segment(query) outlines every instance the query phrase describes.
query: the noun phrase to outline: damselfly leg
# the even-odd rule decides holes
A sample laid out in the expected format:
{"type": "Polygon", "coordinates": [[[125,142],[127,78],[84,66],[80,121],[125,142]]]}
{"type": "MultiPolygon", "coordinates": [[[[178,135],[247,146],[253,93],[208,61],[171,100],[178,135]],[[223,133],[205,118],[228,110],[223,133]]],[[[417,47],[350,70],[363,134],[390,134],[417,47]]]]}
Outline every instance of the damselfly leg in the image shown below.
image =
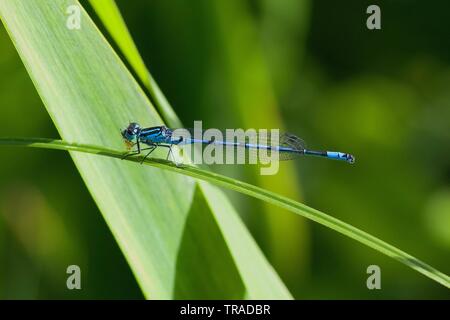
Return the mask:
{"type": "Polygon", "coordinates": [[[123,160],[129,157],[129,156],[138,155],[143,151],[147,150],[151,150],[150,151],[144,158],[144,159],[155,149],[157,145],[156,144],[152,145],[151,144],[148,148],[144,148],[142,149],[141,150],[139,141],[135,143],[131,146],[137,145],[137,150],[132,151],[124,155],[121,159],[123,160]]]}
{"type": "Polygon", "coordinates": [[[178,168],[181,164],[177,162],[173,153],[172,146],[173,148],[173,145],[165,144],[158,144],[158,146],[167,148],[168,150],[167,157],[166,155],[166,160],[170,161],[169,160],[169,157],[171,157],[173,163],[174,163],[178,168]]]}
{"type": "Polygon", "coordinates": [[[142,164],[149,155],[156,149],[157,145],[155,145],[157,144],[153,145],[146,149],[150,149],[150,150],[144,157],[141,161],[140,163],[142,164]]]}

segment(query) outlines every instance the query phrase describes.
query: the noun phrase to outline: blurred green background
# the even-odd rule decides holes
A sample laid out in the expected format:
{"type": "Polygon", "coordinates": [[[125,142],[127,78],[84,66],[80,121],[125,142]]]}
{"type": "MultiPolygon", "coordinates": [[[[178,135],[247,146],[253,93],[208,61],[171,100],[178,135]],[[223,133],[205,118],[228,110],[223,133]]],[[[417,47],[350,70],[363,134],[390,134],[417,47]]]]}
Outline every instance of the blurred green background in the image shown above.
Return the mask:
{"type": "MultiPolygon", "coordinates": [[[[449,1],[377,1],[381,8],[382,30],[371,31],[366,28],[366,7],[374,2],[354,0],[344,2],[292,0],[258,0],[132,1],[118,0],[118,5],[148,67],[185,125],[191,127],[194,120],[202,120],[205,127],[232,128],[282,128],[303,137],[312,148],[341,150],[355,154],[357,161],[354,166],[318,159],[300,159],[294,163],[281,163],[279,175],[271,177],[259,176],[254,166],[216,166],[212,169],[288,196],[352,224],[414,255],[446,273],[450,274],[450,89],[450,43],[448,39],[450,7],[449,1]]],[[[143,298],[127,264],[67,153],[54,151],[2,147],[0,153],[0,298],[143,298]],[[66,289],[66,267],[72,264],[80,265],[82,273],[82,291],[66,289]]],[[[406,267],[360,244],[293,214],[232,192],[227,192],[267,257],[296,298],[369,298],[450,298],[448,290],[406,267]],[[366,289],[366,268],[373,264],[380,265],[382,274],[382,290],[366,289]]],[[[3,26],[0,33],[0,136],[59,137],[3,26]]],[[[86,1],[81,1],[94,19],[98,21],[86,1]]]]}

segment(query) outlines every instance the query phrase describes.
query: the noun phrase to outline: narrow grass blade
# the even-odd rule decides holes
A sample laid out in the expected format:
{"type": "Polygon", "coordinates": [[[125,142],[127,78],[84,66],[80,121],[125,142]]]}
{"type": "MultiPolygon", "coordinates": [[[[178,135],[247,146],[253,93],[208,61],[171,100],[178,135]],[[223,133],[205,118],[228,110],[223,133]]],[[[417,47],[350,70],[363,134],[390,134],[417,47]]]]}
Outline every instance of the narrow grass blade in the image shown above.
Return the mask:
{"type": "MultiPolygon", "coordinates": [[[[316,222],[364,244],[404,264],[418,272],[450,289],[450,277],[429,265],[409,254],[351,225],[317,210],[295,201],[253,185],[237,180],[191,166],[186,166],[178,167],[169,161],[158,159],[149,159],[144,162],[147,165],[179,173],[188,176],[206,181],[222,187],[226,188],[251,196],[269,203],[283,208],[316,222]]],[[[32,138],[0,138],[0,145],[26,146],[40,148],[76,151],[106,156],[114,158],[121,159],[124,154],[119,151],[91,145],[77,144],[69,143],[59,140],[32,138]]],[[[142,156],[126,158],[130,161],[135,162],[141,162],[142,156]]]]}
{"type": "Polygon", "coordinates": [[[171,127],[177,128],[182,126],[180,120],[172,108],[164,95],[148,70],[131,36],[119,10],[114,0],[90,0],[89,2],[97,14],[107,30],[120,49],[143,84],[149,90],[157,109],[166,123],[171,127]]]}

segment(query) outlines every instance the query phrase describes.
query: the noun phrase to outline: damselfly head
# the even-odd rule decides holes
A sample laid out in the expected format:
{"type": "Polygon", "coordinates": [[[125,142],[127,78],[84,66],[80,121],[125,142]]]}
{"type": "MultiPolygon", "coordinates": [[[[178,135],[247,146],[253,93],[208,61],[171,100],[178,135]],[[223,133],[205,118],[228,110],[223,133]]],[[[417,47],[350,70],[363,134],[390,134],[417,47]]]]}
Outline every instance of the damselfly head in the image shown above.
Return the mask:
{"type": "Polygon", "coordinates": [[[127,144],[129,143],[132,144],[132,142],[136,137],[139,133],[141,129],[140,128],[139,124],[132,122],[131,122],[126,129],[124,129],[121,133],[124,139],[127,144]]]}

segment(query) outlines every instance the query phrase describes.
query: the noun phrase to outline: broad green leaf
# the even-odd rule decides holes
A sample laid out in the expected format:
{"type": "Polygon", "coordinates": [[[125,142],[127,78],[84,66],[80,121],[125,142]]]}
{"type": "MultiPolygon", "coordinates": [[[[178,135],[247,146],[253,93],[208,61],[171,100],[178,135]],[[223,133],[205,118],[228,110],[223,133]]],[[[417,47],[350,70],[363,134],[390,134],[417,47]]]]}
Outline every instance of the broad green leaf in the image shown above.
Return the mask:
{"type": "MultiPolygon", "coordinates": [[[[91,5],[97,14],[112,38],[116,43],[145,87],[149,91],[150,95],[162,117],[171,127],[182,127],[181,122],[178,118],[164,95],[148,70],[131,36],[119,10],[114,0],[90,0],[91,5]]],[[[210,207],[213,212],[218,213],[222,212],[227,216],[227,212],[222,207],[221,203],[227,200],[221,195],[215,193],[219,192],[208,185],[200,182],[200,188],[206,193],[210,194],[212,199],[219,197],[223,200],[216,203],[217,202],[209,202],[210,207]]],[[[298,243],[297,239],[303,235],[297,234],[289,239],[278,239],[277,243],[284,240],[290,240],[293,246],[298,243]]],[[[242,250],[244,257],[247,249],[243,248],[239,242],[236,242],[234,246],[236,251],[242,250]]],[[[292,223],[282,225],[286,227],[283,234],[287,234],[292,223]]],[[[248,269],[248,275],[252,275],[252,270],[248,269]]],[[[228,210],[234,210],[228,204],[228,210]]],[[[227,235],[231,230],[225,234],[225,240],[227,235]]],[[[279,217],[275,211],[274,215],[279,217]]],[[[232,238],[229,245],[232,245],[232,238]]],[[[242,264],[242,269],[246,266],[242,264]]],[[[279,248],[286,246],[277,246],[279,248]]],[[[306,250],[297,250],[301,252],[306,250]]],[[[257,276],[255,280],[257,283],[257,276]]],[[[284,176],[280,180],[284,179],[284,176]]]]}
{"type": "MultiPolygon", "coordinates": [[[[227,55],[224,77],[230,79],[231,90],[233,94],[232,112],[236,117],[237,125],[245,127],[283,127],[278,111],[260,48],[257,44],[256,32],[252,27],[252,22],[243,5],[235,1],[226,0],[213,3],[205,3],[206,11],[216,11],[220,18],[216,19],[220,25],[217,37],[221,42],[227,55]],[[255,115],[250,106],[258,106],[258,116],[255,115]],[[241,28],[240,24],[236,25],[235,21],[245,22],[245,28],[241,28]],[[229,41],[234,35],[240,35],[236,41],[229,41]],[[259,77],[247,77],[247,75],[259,73],[259,77]],[[228,5],[227,10],[222,7],[228,5]]],[[[290,215],[283,214],[285,210],[271,206],[264,206],[268,214],[257,217],[265,220],[265,241],[270,247],[270,256],[276,265],[277,269],[291,275],[297,274],[304,266],[308,252],[308,230],[306,222],[290,215]],[[284,243],[291,243],[287,247],[284,243]]],[[[172,116],[173,110],[169,103],[153,79],[136,47],[118,8],[114,0],[89,0],[92,6],[112,38],[116,43],[142,83],[148,90],[163,118],[171,127],[180,127],[180,122],[172,116]]],[[[273,176],[265,176],[262,180],[260,175],[255,175],[260,185],[273,191],[289,190],[287,196],[294,198],[299,198],[299,187],[292,177],[296,175],[292,164],[285,164],[283,170],[273,176]]],[[[209,188],[204,184],[202,188],[209,188]]]]}
{"type": "MultiPolygon", "coordinates": [[[[97,14],[112,38],[116,43],[142,83],[148,91],[162,117],[169,126],[174,127],[182,127],[181,123],[164,95],[148,70],[142,58],[137,49],[119,10],[114,0],[90,0],[91,5],[97,14]]],[[[283,230],[276,234],[277,239],[273,239],[275,250],[281,252],[281,255],[288,254],[292,257],[302,256],[306,251],[304,247],[299,248],[298,245],[304,242],[300,240],[305,237],[305,230],[300,231],[295,227],[304,225],[304,221],[292,221],[293,217],[289,216],[281,216],[275,211],[269,216],[273,219],[278,219],[276,224],[271,224],[283,230]],[[291,242],[289,253],[285,251],[287,247],[281,244],[285,242],[291,242]],[[292,249],[296,252],[294,255],[292,249]]],[[[207,201],[213,213],[221,215],[216,217],[217,220],[228,219],[233,218],[226,212],[233,209],[227,202],[227,210],[224,210],[224,204],[226,200],[218,191],[207,184],[200,182],[200,189],[206,194],[210,195],[209,199],[221,199],[221,201],[207,201]]],[[[246,257],[251,250],[235,239],[228,236],[230,234],[235,232],[233,225],[225,221],[222,225],[225,239],[234,252],[241,252],[242,258],[246,257]]],[[[247,279],[254,279],[256,286],[261,275],[254,274],[254,271],[245,264],[238,264],[238,268],[245,271],[247,279]]],[[[284,171],[277,179],[278,182],[286,183],[289,172],[284,171]]],[[[287,269],[299,268],[300,264],[296,266],[292,265],[292,258],[287,269]]],[[[295,196],[296,186],[290,188],[292,191],[291,196],[295,196]]],[[[261,259],[255,255],[252,259],[261,259]]],[[[269,182],[274,185],[273,181],[269,182]]]]}
{"type": "MultiPolygon", "coordinates": [[[[333,217],[288,198],[244,182],[200,169],[189,165],[175,166],[172,162],[159,159],[147,159],[144,163],[151,166],[172,171],[209,182],[256,198],[277,206],[281,207],[312,220],[364,244],[402,263],[416,271],[441,284],[450,289],[450,277],[429,265],[409,254],[353,226],[333,217]]],[[[64,150],[70,150],[106,156],[120,159],[124,154],[118,151],[90,145],[73,144],[58,140],[35,138],[0,138],[0,145],[28,146],[31,147],[64,150]]],[[[135,162],[141,162],[142,156],[128,158],[128,160],[135,162]]]]}
{"type": "MultiPolygon", "coordinates": [[[[195,181],[186,177],[152,168],[146,168],[115,159],[85,154],[70,153],[74,162],[129,263],[146,297],[157,298],[290,298],[290,294],[265,259],[238,216],[224,196],[215,189],[199,187],[195,181]]],[[[103,145],[108,148],[124,149],[119,131],[131,119],[146,125],[159,125],[164,122],[153,108],[141,89],[77,1],[71,0],[36,1],[0,0],[0,16],[16,47],[51,117],[63,139],[80,143],[103,145]],[[80,29],[67,28],[67,20],[75,17],[80,8],[80,29]]]]}

